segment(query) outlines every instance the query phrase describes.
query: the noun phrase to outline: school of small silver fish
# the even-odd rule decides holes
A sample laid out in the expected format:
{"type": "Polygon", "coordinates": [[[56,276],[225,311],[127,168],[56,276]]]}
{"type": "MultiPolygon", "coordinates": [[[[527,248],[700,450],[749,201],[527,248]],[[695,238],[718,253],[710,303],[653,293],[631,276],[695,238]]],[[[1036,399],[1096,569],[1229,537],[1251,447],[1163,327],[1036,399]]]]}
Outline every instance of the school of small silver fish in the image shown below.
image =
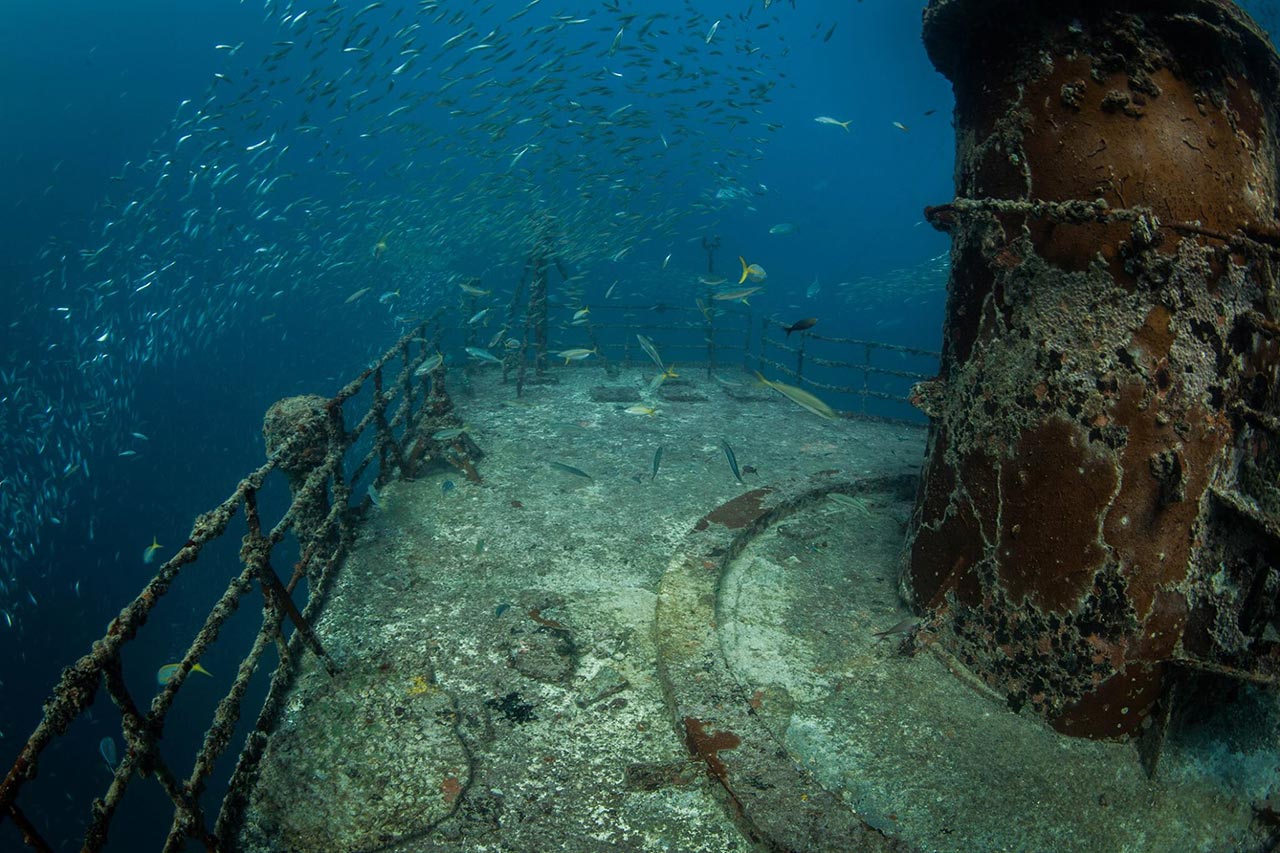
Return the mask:
{"type": "MultiPolygon", "coordinates": [[[[540,223],[555,221],[556,252],[570,268],[629,260],[636,249],[650,243],[659,259],[698,227],[714,226],[717,211],[756,193],[749,171],[778,127],[767,110],[783,77],[776,64],[792,48],[771,25],[796,4],[756,0],[731,13],[688,0],[637,4],[614,0],[552,4],[539,0],[476,3],[265,0],[259,42],[214,45],[222,65],[202,92],[178,104],[168,128],[143,155],[126,162],[89,218],[96,240],[81,244],[55,238],[39,255],[48,270],[25,290],[8,332],[39,341],[28,358],[0,367],[0,607],[0,628],[13,626],[37,599],[23,582],[27,567],[72,505],[90,500],[96,459],[136,455],[148,440],[130,416],[144,371],[207,351],[259,324],[300,312],[339,321],[351,312],[381,311],[396,319],[422,316],[434,307],[489,294],[475,285],[476,265],[517,269],[544,232],[540,223]]],[[[827,42],[836,28],[823,22],[814,37],[827,42]]],[[[488,351],[472,348],[474,358],[494,359],[488,351]]]]}

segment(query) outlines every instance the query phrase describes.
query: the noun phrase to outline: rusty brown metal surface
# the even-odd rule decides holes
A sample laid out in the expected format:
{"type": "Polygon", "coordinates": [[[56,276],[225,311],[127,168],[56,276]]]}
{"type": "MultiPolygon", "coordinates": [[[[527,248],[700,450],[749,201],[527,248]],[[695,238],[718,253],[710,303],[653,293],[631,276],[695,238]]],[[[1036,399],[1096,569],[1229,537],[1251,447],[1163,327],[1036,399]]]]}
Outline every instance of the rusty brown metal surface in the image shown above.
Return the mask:
{"type": "Polygon", "coordinates": [[[940,615],[943,643],[1017,708],[1029,705],[1065,733],[1095,737],[1136,735],[1170,682],[1171,666],[1270,681],[1280,668],[1264,630],[1275,617],[1280,581],[1278,410],[1280,343],[1277,327],[1277,61],[1271,45],[1233,4],[1219,1],[1014,3],[1003,0],[935,0],[925,12],[925,43],[935,64],[956,87],[957,201],[929,210],[931,222],[954,236],[941,373],[914,394],[933,422],[925,472],[909,532],[902,591],[917,607],[940,615]]]}

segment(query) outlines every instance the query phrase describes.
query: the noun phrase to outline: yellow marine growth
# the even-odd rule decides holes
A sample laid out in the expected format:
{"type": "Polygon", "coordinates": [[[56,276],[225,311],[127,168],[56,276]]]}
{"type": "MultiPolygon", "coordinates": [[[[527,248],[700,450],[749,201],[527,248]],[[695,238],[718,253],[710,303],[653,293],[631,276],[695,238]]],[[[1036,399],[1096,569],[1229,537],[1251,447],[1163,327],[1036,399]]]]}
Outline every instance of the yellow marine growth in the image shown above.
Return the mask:
{"type": "Polygon", "coordinates": [[[416,696],[436,693],[439,688],[429,679],[421,675],[415,675],[412,679],[409,687],[405,694],[409,696],[416,696]]]}

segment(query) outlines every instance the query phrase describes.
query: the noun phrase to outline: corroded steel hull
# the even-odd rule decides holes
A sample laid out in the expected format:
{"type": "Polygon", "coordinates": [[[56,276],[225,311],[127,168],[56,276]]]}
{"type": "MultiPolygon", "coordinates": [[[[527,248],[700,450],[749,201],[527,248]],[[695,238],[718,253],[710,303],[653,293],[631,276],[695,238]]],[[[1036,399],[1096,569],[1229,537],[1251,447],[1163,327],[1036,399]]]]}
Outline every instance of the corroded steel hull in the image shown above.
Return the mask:
{"type": "Polygon", "coordinates": [[[1274,645],[1264,638],[1280,584],[1280,540],[1276,539],[1280,338],[1276,327],[1277,63],[1269,43],[1232,4],[1218,2],[1014,3],[995,0],[935,0],[925,13],[925,45],[956,91],[957,200],[929,211],[931,221],[954,236],[941,374],[917,395],[933,420],[925,472],[910,530],[901,590],[918,609],[933,611],[940,641],[1017,708],[1030,705],[1064,733],[1105,738],[1138,734],[1179,665],[1267,681],[1278,671],[1274,645]]]}

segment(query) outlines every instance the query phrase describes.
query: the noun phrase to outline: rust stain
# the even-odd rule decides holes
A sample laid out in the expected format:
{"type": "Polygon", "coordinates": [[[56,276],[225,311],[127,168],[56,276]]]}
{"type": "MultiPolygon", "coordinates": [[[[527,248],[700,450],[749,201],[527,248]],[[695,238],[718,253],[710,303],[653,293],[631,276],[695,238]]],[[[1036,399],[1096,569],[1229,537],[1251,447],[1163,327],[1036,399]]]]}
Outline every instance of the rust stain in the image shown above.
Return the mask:
{"type": "Polygon", "coordinates": [[[1165,665],[1161,663],[1152,664],[1144,661],[1131,661],[1126,667],[1107,679],[1092,692],[1070,706],[1049,721],[1056,730],[1064,734],[1097,739],[1111,739],[1131,736],[1139,732],[1142,724],[1160,694],[1165,672],[1165,665]]]}
{"type": "Polygon", "coordinates": [[[545,627],[563,631],[569,630],[565,625],[557,621],[542,616],[539,608],[534,608],[528,611],[529,617],[538,624],[545,627]]]}
{"type": "Polygon", "coordinates": [[[462,792],[462,786],[457,776],[451,775],[442,780],[440,787],[445,803],[450,805],[454,803],[462,792]]]}
{"type": "Polygon", "coordinates": [[[711,523],[716,523],[730,529],[741,529],[758,519],[764,512],[763,501],[774,490],[768,487],[763,487],[745,493],[721,505],[699,520],[695,526],[695,530],[700,531],[708,529],[711,523]]]}
{"type": "Polygon", "coordinates": [[[1104,522],[1104,538],[1115,551],[1128,584],[1128,596],[1141,622],[1149,616],[1158,586],[1172,587],[1187,578],[1192,544],[1189,532],[1199,512],[1200,501],[1209,483],[1213,460],[1231,435],[1229,429],[1205,429],[1205,412],[1194,406],[1186,418],[1189,428],[1185,441],[1176,432],[1162,405],[1154,401],[1143,405],[1143,387],[1132,383],[1121,388],[1120,398],[1113,407],[1113,419],[1127,429],[1128,439],[1119,459],[1122,476],[1121,488],[1104,522]],[[1156,460],[1163,456],[1173,469],[1158,478],[1156,460]]]}
{"type": "Polygon", "coordinates": [[[1087,446],[1087,436],[1080,427],[1056,418],[1027,430],[1019,440],[1013,460],[1001,467],[1002,505],[998,573],[1013,605],[1027,601],[1044,610],[1062,613],[1075,612],[1107,555],[1098,538],[1099,520],[1108,505],[1116,485],[1116,473],[1108,460],[1093,453],[1087,446]]]}
{"type": "Polygon", "coordinates": [[[686,734],[685,739],[686,746],[690,753],[702,759],[708,767],[708,772],[722,783],[727,785],[727,767],[718,755],[719,751],[737,748],[741,743],[741,739],[731,731],[717,731],[709,734],[705,729],[705,722],[696,718],[687,716],[683,720],[686,734]]]}
{"type": "MultiPolygon", "coordinates": [[[[1258,175],[1250,137],[1235,133],[1228,113],[1197,91],[1196,77],[1162,68],[1151,71],[1148,79],[1136,87],[1125,69],[1097,75],[1093,58],[1083,53],[1075,57],[1056,57],[1052,73],[1027,83],[1026,103],[1041,105],[1027,121],[1023,143],[1028,163],[1033,163],[1031,197],[1052,200],[1104,198],[1114,208],[1151,207],[1162,221],[1182,222],[1198,221],[1210,229],[1233,231],[1242,220],[1266,221],[1272,217],[1239,189],[1258,175]],[[1066,87],[1073,93],[1070,99],[1062,97],[1066,87]]],[[[1036,238],[1038,252],[1069,269],[1082,270],[1100,250],[1112,262],[1109,267],[1118,280],[1130,280],[1114,250],[1128,239],[1128,226],[1122,223],[1089,225],[1043,226],[1036,238]]],[[[1237,97],[1235,115],[1248,112],[1237,97]]],[[[1258,192],[1252,197],[1260,202],[1266,195],[1258,192]]]]}

